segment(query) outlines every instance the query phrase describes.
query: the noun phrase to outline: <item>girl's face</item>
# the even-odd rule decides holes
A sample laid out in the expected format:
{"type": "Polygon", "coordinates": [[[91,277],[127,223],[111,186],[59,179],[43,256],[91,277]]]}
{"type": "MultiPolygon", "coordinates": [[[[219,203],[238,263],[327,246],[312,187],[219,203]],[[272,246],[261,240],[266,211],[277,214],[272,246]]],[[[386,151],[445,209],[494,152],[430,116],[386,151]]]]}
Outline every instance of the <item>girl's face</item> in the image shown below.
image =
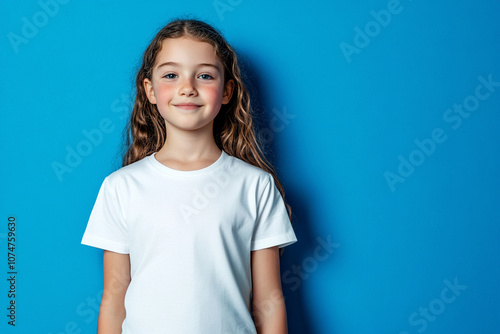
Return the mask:
{"type": "Polygon", "coordinates": [[[163,41],[161,50],[157,55],[156,62],[153,68],[151,80],[144,79],[144,87],[150,103],[156,104],[159,112],[166,122],[167,130],[172,127],[184,130],[198,130],[208,126],[212,126],[214,120],[220,109],[222,104],[226,104],[230,101],[234,85],[233,79],[224,86],[223,67],[216,54],[214,48],[211,44],[189,38],[182,37],[173,39],[169,38],[163,41]]]}

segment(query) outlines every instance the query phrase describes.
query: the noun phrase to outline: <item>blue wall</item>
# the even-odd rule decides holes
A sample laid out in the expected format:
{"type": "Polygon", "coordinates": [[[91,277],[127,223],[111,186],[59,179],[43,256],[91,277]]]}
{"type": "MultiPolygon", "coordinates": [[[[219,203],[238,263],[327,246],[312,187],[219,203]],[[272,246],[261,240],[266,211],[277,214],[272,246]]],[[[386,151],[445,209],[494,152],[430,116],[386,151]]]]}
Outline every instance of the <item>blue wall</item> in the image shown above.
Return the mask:
{"type": "Polygon", "coordinates": [[[158,29],[172,17],[189,13],[220,28],[241,56],[261,116],[259,133],[265,137],[294,212],[294,224],[299,242],[286,249],[281,266],[290,333],[397,333],[500,333],[499,243],[500,199],[500,35],[500,1],[369,1],[277,2],[238,0],[202,1],[3,1],[0,12],[0,75],[1,215],[0,332],[5,333],[95,333],[102,278],[102,251],[79,244],[102,179],[120,165],[119,149],[133,88],[132,82],[141,54],[158,29]],[[7,263],[8,220],[11,215],[16,218],[16,328],[7,325],[9,278],[7,263]]]}

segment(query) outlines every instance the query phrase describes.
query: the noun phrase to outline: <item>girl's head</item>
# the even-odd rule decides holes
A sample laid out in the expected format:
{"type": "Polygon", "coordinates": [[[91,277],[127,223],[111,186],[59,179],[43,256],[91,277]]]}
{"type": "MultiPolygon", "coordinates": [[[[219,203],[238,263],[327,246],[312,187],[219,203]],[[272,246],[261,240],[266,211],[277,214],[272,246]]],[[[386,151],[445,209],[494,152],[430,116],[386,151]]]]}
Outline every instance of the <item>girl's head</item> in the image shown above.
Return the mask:
{"type": "Polygon", "coordinates": [[[128,150],[124,158],[123,164],[126,165],[139,160],[161,148],[166,140],[167,134],[165,122],[156,104],[152,104],[148,97],[147,86],[143,83],[153,80],[153,70],[158,60],[158,56],[169,39],[188,38],[197,41],[206,42],[212,46],[223,70],[222,74],[224,86],[231,85],[231,98],[223,104],[214,120],[213,132],[215,141],[218,146],[229,154],[239,156],[237,152],[242,150],[247,151],[253,146],[260,152],[253,131],[249,96],[242,80],[235,52],[218,31],[208,24],[197,20],[174,20],[159,31],[144,53],[141,66],[136,77],[136,95],[132,117],[129,123],[127,141],[128,150]]]}
{"type": "Polygon", "coordinates": [[[157,54],[155,64],[150,78],[144,78],[144,86],[149,102],[155,105],[158,112],[165,121],[166,129],[168,135],[167,142],[176,129],[194,131],[198,134],[205,134],[203,138],[213,141],[213,125],[214,119],[218,114],[222,104],[226,104],[231,100],[234,83],[233,78],[225,82],[224,77],[224,68],[211,44],[187,37],[171,38],[163,40],[161,51],[157,54]]]}

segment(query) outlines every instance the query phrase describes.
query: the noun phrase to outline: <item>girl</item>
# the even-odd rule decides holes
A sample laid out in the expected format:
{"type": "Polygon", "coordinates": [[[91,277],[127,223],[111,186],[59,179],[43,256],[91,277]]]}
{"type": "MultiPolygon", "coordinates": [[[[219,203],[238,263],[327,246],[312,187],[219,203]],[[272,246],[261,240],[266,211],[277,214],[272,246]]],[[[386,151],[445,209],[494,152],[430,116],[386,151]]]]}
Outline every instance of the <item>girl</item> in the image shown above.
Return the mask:
{"type": "Polygon", "coordinates": [[[297,241],[284,200],[282,188],[272,167],[265,159],[254,135],[249,95],[242,81],[235,53],[218,31],[206,23],[196,20],[175,20],[160,30],[146,50],[136,80],[136,98],[128,128],[127,147],[122,168],[104,178],[82,240],[83,244],[104,249],[103,262],[103,295],[99,313],[98,330],[99,334],[212,333],[287,333],[286,314],[280,279],[278,250],[297,241]]]}

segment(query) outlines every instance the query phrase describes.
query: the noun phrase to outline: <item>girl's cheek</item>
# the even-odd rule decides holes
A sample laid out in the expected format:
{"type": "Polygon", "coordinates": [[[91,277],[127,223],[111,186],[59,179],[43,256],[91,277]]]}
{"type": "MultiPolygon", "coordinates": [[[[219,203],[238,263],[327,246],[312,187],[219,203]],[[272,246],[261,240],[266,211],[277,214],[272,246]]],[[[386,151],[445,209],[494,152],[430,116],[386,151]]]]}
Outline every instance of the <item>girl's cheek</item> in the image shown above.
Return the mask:
{"type": "Polygon", "coordinates": [[[212,87],[206,87],[205,94],[206,98],[210,99],[211,101],[215,101],[222,100],[222,96],[223,92],[221,88],[222,87],[216,86],[212,87]]]}
{"type": "Polygon", "coordinates": [[[158,83],[157,84],[157,88],[163,90],[172,90],[174,87],[175,86],[171,83],[165,82],[160,82],[158,83]]]}
{"type": "Polygon", "coordinates": [[[162,83],[158,85],[157,85],[156,89],[157,95],[164,96],[169,96],[173,94],[175,90],[173,85],[170,85],[166,83],[162,83]]]}

